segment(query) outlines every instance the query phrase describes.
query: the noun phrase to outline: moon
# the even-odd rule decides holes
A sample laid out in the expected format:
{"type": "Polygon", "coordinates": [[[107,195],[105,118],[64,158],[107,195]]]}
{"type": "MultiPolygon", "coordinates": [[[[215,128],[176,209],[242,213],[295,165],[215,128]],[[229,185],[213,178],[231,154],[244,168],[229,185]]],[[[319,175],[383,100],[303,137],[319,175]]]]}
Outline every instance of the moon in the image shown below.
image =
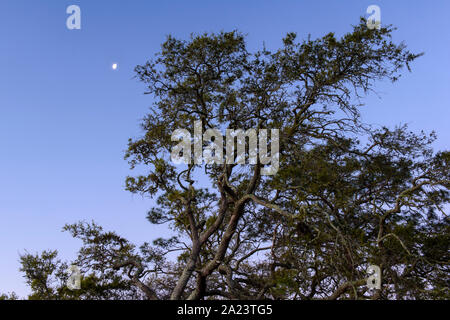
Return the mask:
{"type": "Polygon", "coordinates": [[[113,63],[112,65],[112,69],[115,70],[118,68],[118,64],[117,63],[113,63]]]}

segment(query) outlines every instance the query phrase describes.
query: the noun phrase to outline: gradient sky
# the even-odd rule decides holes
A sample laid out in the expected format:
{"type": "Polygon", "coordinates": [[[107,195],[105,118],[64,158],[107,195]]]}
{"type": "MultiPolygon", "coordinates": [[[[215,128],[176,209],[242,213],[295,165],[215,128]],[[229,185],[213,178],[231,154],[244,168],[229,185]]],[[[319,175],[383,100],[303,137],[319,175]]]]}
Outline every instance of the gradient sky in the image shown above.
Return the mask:
{"type": "Polygon", "coordinates": [[[381,83],[377,86],[381,98],[373,96],[367,98],[363,113],[366,122],[392,126],[407,123],[415,130],[437,131],[436,149],[448,149],[450,137],[449,123],[450,79],[450,1],[362,1],[301,1],[223,0],[219,1],[143,0],[124,1],[88,0],[1,0],[0,5],[0,280],[0,293],[14,291],[23,296],[29,292],[19,271],[19,253],[58,249],[64,259],[73,259],[81,243],[61,231],[62,225],[80,220],[94,220],[109,230],[113,230],[137,243],[148,241],[163,235],[165,231],[146,222],[145,215],[153,200],[130,194],[124,190],[124,177],[131,173],[123,157],[128,138],[138,136],[140,132],[138,124],[152,102],[152,97],[143,95],[144,86],[133,78],[133,68],[155,54],[168,33],[183,39],[194,33],[237,29],[247,34],[249,50],[261,48],[264,42],[267,48],[276,50],[286,32],[296,31],[300,38],[318,37],[332,31],[339,35],[351,30],[351,25],[358,24],[360,16],[367,16],[366,9],[371,4],[380,5],[383,24],[393,24],[399,28],[394,35],[395,41],[404,41],[414,53],[424,51],[425,55],[413,64],[413,73],[405,73],[397,84],[381,83]],[[73,4],[80,5],[82,14],[82,30],[66,29],[66,8],[73,4]],[[110,68],[115,61],[118,65],[117,71],[110,68]]]}

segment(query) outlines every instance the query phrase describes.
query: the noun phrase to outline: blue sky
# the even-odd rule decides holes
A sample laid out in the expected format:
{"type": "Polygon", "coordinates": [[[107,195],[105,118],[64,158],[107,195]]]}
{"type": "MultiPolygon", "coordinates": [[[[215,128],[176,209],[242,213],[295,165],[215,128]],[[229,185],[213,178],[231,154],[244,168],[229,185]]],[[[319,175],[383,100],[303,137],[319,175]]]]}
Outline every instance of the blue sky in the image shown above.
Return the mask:
{"type": "Polygon", "coordinates": [[[448,149],[450,137],[448,126],[450,93],[450,1],[320,1],[297,1],[230,0],[226,1],[80,0],[1,0],[0,5],[0,271],[0,292],[14,291],[23,296],[28,292],[18,268],[19,253],[58,248],[63,258],[73,258],[80,243],[61,231],[62,225],[80,220],[92,220],[138,243],[162,236],[165,230],[146,223],[145,214],[153,201],[124,191],[124,177],[131,173],[123,157],[128,138],[139,135],[139,122],[152,102],[152,97],[143,95],[144,86],[133,78],[133,68],[155,54],[168,33],[184,39],[193,33],[238,29],[248,35],[248,48],[261,49],[263,42],[270,49],[276,49],[287,32],[294,31],[303,39],[309,34],[314,38],[331,31],[339,35],[350,30],[372,3],[381,7],[382,24],[393,24],[399,28],[393,36],[396,41],[404,41],[414,53],[424,51],[425,55],[413,64],[413,73],[406,73],[397,84],[381,83],[377,87],[381,97],[368,96],[363,112],[366,122],[393,126],[400,123],[408,123],[413,130],[437,131],[436,149],[448,149]],[[79,5],[82,13],[82,30],[66,29],[66,8],[73,4],[79,5]],[[118,70],[111,70],[112,63],[118,63],[118,70]]]}

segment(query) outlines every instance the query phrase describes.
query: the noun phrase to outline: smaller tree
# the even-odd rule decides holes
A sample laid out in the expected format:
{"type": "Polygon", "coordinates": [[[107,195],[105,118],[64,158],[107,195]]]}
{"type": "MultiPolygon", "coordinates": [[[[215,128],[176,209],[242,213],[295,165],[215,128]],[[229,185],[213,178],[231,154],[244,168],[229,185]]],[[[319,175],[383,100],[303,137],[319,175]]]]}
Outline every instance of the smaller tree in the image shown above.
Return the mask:
{"type": "MultiPolygon", "coordinates": [[[[20,256],[21,269],[31,292],[27,299],[34,300],[77,300],[81,299],[94,300],[127,299],[141,299],[144,295],[139,289],[144,290],[144,287],[139,285],[139,272],[134,269],[138,262],[133,260],[132,250],[135,248],[122,238],[111,232],[103,232],[102,228],[94,224],[80,223],[73,225],[66,225],[63,230],[70,231],[73,236],[82,240],[84,245],[79,251],[77,259],[71,263],[65,262],[58,258],[58,251],[45,250],[40,254],[26,253],[20,256]],[[69,277],[69,265],[77,265],[81,272],[81,289],[72,291],[67,285],[69,277]]],[[[18,298],[16,294],[3,295],[4,299],[18,298]]]]}
{"type": "Polygon", "coordinates": [[[0,294],[0,301],[3,300],[18,300],[20,299],[18,295],[14,292],[10,292],[12,293],[4,294],[0,294]]]}

